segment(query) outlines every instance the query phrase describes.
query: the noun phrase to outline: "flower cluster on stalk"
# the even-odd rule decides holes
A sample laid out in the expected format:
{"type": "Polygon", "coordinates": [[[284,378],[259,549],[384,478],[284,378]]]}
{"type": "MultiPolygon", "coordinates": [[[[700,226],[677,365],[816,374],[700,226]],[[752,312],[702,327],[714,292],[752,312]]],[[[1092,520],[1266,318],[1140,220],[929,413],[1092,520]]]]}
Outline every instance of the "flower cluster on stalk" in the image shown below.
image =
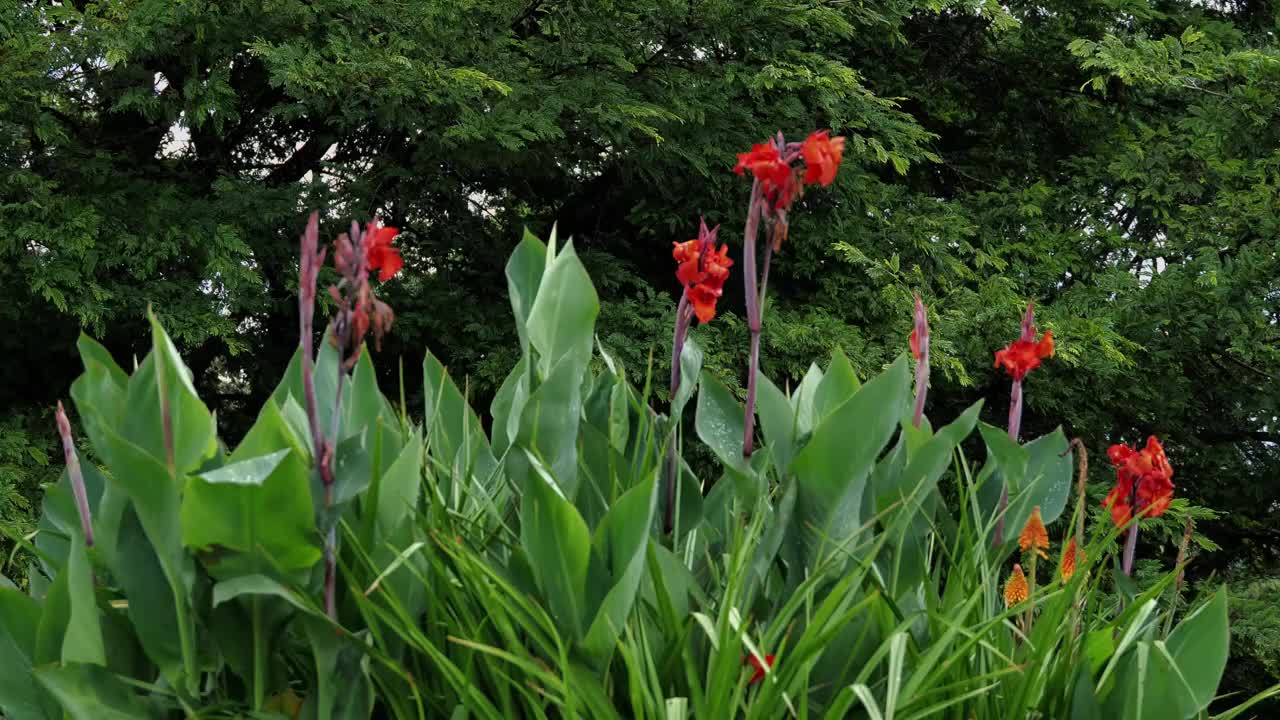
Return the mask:
{"type": "Polygon", "coordinates": [[[369,330],[373,330],[375,345],[379,350],[382,336],[388,331],[394,320],[394,313],[389,306],[376,297],[369,282],[369,273],[377,271],[380,282],[386,282],[395,276],[403,266],[403,259],[392,243],[399,231],[395,228],[383,226],[376,218],[362,230],[353,221],[350,233],[341,234],[334,244],[334,264],[342,278],[340,284],[329,286],[329,294],[339,308],[335,319],[333,337],[342,349],[346,367],[350,369],[358,359],[358,351],[369,330]]]}
{"type": "Polygon", "coordinates": [[[1117,470],[1117,483],[1104,500],[1104,506],[1109,508],[1114,524],[1119,527],[1127,523],[1135,511],[1145,511],[1146,517],[1158,517],[1168,509],[1173,496],[1174,486],[1172,482],[1173,472],[1162,445],[1155,436],[1150,436],[1144,449],[1138,450],[1125,444],[1112,445],[1108,451],[1108,457],[1117,470]]]}
{"type": "Polygon", "coordinates": [[[706,224],[702,221],[698,237],[684,242],[673,242],[673,257],[679,264],[675,275],[684,287],[684,292],[701,324],[713,319],[716,313],[716,303],[723,293],[723,286],[729,276],[729,269],[734,263],[728,256],[728,246],[722,244],[718,251],[715,246],[719,227],[708,230],[706,224]]]}
{"type": "Polygon", "coordinates": [[[1054,355],[1054,343],[1052,331],[1048,331],[1038,340],[1034,339],[1034,326],[1031,327],[1031,339],[1023,337],[995,353],[994,367],[1002,367],[1014,381],[1020,381],[1031,371],[1039,367],[1043,359],[1054,355]]]}

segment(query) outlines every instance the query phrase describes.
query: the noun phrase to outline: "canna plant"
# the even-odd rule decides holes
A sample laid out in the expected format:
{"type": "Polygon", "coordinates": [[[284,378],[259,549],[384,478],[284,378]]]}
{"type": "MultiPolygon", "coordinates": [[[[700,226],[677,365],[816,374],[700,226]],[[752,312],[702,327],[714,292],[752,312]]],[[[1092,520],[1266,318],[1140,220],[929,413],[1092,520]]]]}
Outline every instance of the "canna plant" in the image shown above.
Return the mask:
{"type": "MultiPolygon", "coordinates": [[[[128,372],[87,336],[78,345],[86,369],[71,389],[79,426],[58,413],[67,471],[47,492],[38,533],[20,542],[33,559],[29,592],[0,585],[0,663],[0,714],[16,720],[153,717],[360,718],[720,718],[1187,718],[1207,716],[1227,659],[1227,596],[1218,589],[1182,605],[1162,600],[1181,580],[1182,563],[1144,589],[1128,577],[1140,519],[1170,511],[1171,469],[1157,441],[1142,451],[1112,449],[1119,485],[1108,502],[1114,522],[1086,525],[1084,446],[1057,431],[1030,441],[980,421],[981,402],[944,424],[928,417],[929,334],[927,309],[917,297],[908,349],[873,378],[860,378],[840,350],[785,392],[753,363],[746,403],[703,366],[691,319],[708,322],[734,262],[712,228],[673,249],[682,290],[676,311],[670,403],[654,400],[652,371],[625,368],[594,336],[599,299],[571,241],[523,236],[505,267],[520,354],[482,421],[460,381],[429,351],[423,361],[423,407],[390,401],[377,387],[371,349],[394,319],[374,290],[403,270],[391,227],[355,225],[335,242],[332,316],[317,346],[311,326],[320,267],[319,220],[313,215],[301,243],[299,350],[244,438],[224,439],[160,321],[152,316],[152,350],[128,372]],[[716,460],[710,473],[687,462],[680,418],[692,403],[694,435],[716,460]],[[976,430],[987,450],[978,466],[960,448],[976,430]],[[1081,460],[1072,505],[1072,452],[1081,460]],[[1001,525],[1021,530],[993,543],[1001,525]]],[[[767,224],[766,271],[800,187],[834,182],[843,144],[819,132],[802,144],[764,143],[739,163],[754,176],[749,224],[767,224]]],[[[1051,334],[1036,343],[1029,311],[1022,339],[1003,352],[1016,387],[1052,345],[1051,334]]],[[[748,295],[757,300],[750,341],[756,347],[767,273],[748,295]]],[[[744,274],[755,276],[752,230],[740,257],[744,274]]],[[[1236,718],[1265,694],[1216,715],[1236,718]]]]}

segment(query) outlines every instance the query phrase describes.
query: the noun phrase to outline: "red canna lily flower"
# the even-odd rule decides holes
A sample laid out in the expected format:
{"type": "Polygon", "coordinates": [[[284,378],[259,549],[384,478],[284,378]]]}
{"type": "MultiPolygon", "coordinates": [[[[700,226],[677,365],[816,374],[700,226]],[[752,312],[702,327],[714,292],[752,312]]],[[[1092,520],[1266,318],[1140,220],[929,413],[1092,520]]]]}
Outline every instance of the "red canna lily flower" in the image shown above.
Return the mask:
{"type": "Polygon", "coordinates": [[[708,322],[715,317],[717,300],[722,295],[724,283],[729,278],[729,269],[734,263],[728,256],[728,246],[723,244],[717,252],[715,245],[718,228],[707,231],[705,223],[700,230],[698,239],[673,244],[673,257],[679,264],[676,273],[677,278],[685,288],[685,293],[701,324],[708,322]]]}
{"type": "Polygon", "coordinates": [[[1051,330],[1045,332],[1044,336],[1038,341],[1020,339],[1012,343],[1005,348],[996,352],[994,367],[1003,367],[1008,374],[1016,381],[1020,381],[1031,371],[1040,366],[1041,360],[1054,355],[1054,342],[1051,330]]]}
{"type": "Polygon", "coordinates": [[[1139,451],[1123,444],[1112,445],[1108,450],[1108,457],[1117,469],[1117,483],[1104,500],[1104,506],[1110,508],[1113,522],[1118,528],[1128,522],[1134,512],[1147,509],[1146,516],[1158,517],[1167,510],[1172,499],[1174,487],[1172,483],[1173,470],[1159,440],[1154,436],[1150,436],[1144,449],[1139,451]]]}
{"type": "Polygon", "coordinates": [[[830,185],[834,180],[842,160],[845,141],[843,137],[829,138],[829,130],[811,133],[801,146],[801,154],[806,164],[806,171],[802,181],[806,184],[819,183],[825,187],[830,185]]]}
{"type": "Polygon", "coordinates": [[[764,195],[776,209],[788,209],[800,188],[795,182],[794,172],[790,164],[783,159],[777,146],[772,141],[753,145],[752,150],[746,153],[739,153],[735,173],[743,175],[745,170],[749,170],[755,178],[761,182],[761,188],[764,195]]]}
{"type": "Polygon", "coordinates": [[[391,227],[383,227],[376,221],[368,228],[365,243],[367,267],[371,270],[379,270],[379,280],[384,283],[395,276],[403,266],[403,261],[398,249],[391,245],[398,233],[398,229],[391,227]]]}
{"type": "Polygon", "coordinates": [[[759,682],[766,677],[766,667],[770,669],[774,666],[775,655],[770,654],[766,655],[764,664],[762,664],[755,654],[749,654],[743,657],[743,665],[749,664],[754,668],[754,672],[748,682],[749,685],[759,682]]]}

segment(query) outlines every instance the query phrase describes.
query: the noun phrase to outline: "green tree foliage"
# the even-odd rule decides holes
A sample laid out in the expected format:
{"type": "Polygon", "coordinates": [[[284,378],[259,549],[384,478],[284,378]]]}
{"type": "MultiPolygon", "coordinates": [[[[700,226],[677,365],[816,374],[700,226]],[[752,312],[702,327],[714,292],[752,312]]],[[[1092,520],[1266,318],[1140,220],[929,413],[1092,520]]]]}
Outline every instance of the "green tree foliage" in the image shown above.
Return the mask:
{"type": "MultiPolygon", "coordinates": [[[[415,358],[428,343],[483,408],[517,358],[503,307],[502,265],[523,225],[572,237],[602,296],[599,338],[629,366],[664,373],[664,352],[651,341],[670,332],[675,285],[668,243],[692,237],[700,213],[732,239],[740,230],[747,185],[730,173],[734,154],[778,128],[793,134],[823,125],[851,138],[845,169],[830,191],[808,197],[773,271],[762,366],[776,382],[798,381],[811,359],[838,345],[865,378],[900,352],[909,328],[911,291],[923,292],[934,322],[934,401],[954,412],[988,396],[984,419],[997,422],[1008,380],[990,368],[991,351],[1016,337],[1019,307],[1033,297],[1060,353],[1028,382],[1026,435],[1042,435],[1061,422],[1092,449],[1097,474],[1108,443],[1160,434],[1174,459],[1180,492],[1226,513],[1205,529],[1227,549],[1197,561],[1199,569],[1236,558],[1276,562],[1280,465],[1280,258],[1280,51],[1274,3],[1112,0],[780,4],[761,1],[567,3],[550,0],[370,3],[341,0],[20,2],[0,20],[0,256],[7,278],[0,286],[6,377],[0,407],[48,407],[79,370],[73,347],[78,327],[87,327],[119,357],[143,356],[147,305],[163,318],[221,423],[245,428],[292,352],[294,234],[308,208],[330,207],[329,222],[379,213],[402,232],[408,270],[387,291],[400,316],[387,352],[415,358]]],[[[747,335],[736,274],[720,322],[696,332],[709,366],[742,376],[747,335]]]]}

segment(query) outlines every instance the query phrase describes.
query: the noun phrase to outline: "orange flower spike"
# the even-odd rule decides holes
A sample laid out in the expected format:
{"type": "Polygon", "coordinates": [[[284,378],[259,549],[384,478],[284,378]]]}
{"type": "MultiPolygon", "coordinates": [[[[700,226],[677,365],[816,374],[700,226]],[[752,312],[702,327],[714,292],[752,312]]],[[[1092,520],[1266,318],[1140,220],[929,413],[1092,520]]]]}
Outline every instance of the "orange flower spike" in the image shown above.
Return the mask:
{"type": "Polygon", "coordinates": [[[816,131],[808,136],[801,146],[801,153],[806,165],[806,171],[802,181],[805,185],[818,183],[825,187],[830,185],[834,180],[842,160],[845,141],[843,137],[829,138],[829,131],[816,131]]]}
{"type": "Polygon", "coordinates": [[[1043,559],[1049,558],[1045,552],[1049,547],[1049,540],[1047,532],[1042,520],[1040,506],[1035,506],[1030,518],[1024,527],[1019,537],[1019,546],[1024,551],[1032,549],[1043,559]]]}
{"type": "Polygon", "coordinates": [[[1020,564],[1015,564],[1014,568],[1004,587],[1004,597],[1007,609],[1028,599],[1029,593],[1027,579],[1023,572],[1020,564]]]}
{"type": "Polygon", "coordinates": [[[1070,580],[1074,574],[1077,564],[1083,564],[1086,559],[1085,550],[1077,545],[1075,538],[1071,538],[1065,550],[1060,567],[1060,574],[1063,581],[1065,582],[1070,580]]]}

